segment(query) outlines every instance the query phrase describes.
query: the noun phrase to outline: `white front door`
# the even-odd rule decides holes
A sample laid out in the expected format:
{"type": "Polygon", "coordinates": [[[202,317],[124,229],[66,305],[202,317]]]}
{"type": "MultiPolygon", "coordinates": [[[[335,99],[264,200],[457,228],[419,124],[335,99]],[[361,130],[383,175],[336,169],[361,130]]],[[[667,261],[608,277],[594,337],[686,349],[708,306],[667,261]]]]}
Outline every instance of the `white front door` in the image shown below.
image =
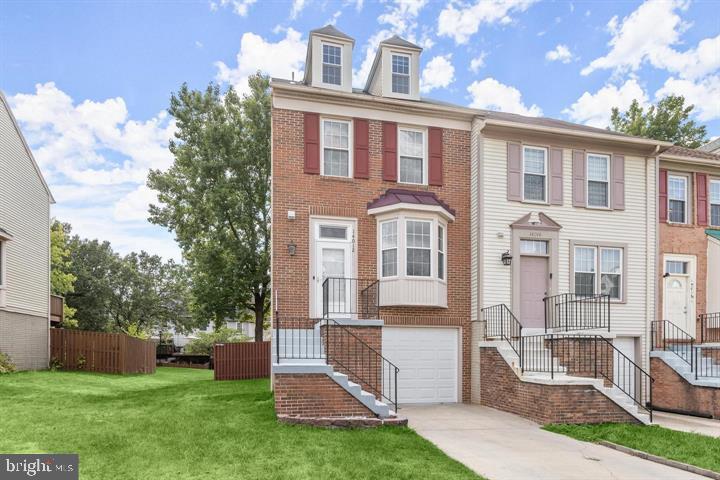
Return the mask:
{"type": "Polygon", "coordinates": [[[325,312],[339,317],[348,316],[353,310],[353,300],[351,296],[352,279],[354,275],[354,222],[345,220],[319,219],[313,219],[311,227],[314,241],[310,291],[311,295],[311,314],[315,317],[322,317],[325,312]]]}
{"type": "Polygon", "coordinates": [[[695,258],[688,256],[666,256],[664,263],[664,280],[663,284],[664,312],[664,320],[668,320],[690,335],[695,337],[695,301],[694,296],[695,274],[695,258]]]}

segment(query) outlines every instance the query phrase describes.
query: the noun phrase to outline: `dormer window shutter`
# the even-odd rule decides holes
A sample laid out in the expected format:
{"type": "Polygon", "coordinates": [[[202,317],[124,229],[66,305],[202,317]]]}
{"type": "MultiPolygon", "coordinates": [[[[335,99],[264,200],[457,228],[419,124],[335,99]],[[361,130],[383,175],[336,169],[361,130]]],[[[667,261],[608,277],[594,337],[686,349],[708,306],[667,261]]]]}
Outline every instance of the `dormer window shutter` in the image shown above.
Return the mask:
{"type": "Polygon", "coordinates": [[[320,174],[320,123],[319,114],[306,112],[304,115],[304,172],[310,174],[320,174]]]}
{"type": "Polygon", "coordinates": [[[611,201],[613,210],[625,210],[625,156],[614,154],[611,161],[612,181],[611,201]]]}
{"type": "Polygon", "coordinates": [[[353,158],[354,166],[354,178],[369,179],[369,121],[366,119],[353,118],[354,132],[353,130],[354,146],[353,158]]]}
{"type": "Polygon", "coordinates": [[[665,223],[668,219],[668,171],[662,168],[659,172],[658,198],[659,206],[659,221],[665,223]]]}
{"type": "Polygon", "coordinates": [[[383,180],[395,182],[397,181],[397,165],[398,161],[397,156],[397,124],[394,122],[383,122],[383,134],[382,143],[383,155],[382,172],[383,180]]]}
{"type": "Polygon", "coordinates": [[[587,203],[586,196],[586,164],[585,151],[577,150],[573,150],[573,160],[572,164],[573,168],[572,174],[573,206],[576,207],[586,207],[587,203]]]}
{"type": "Polygon", "coordinates": [[[428,184],[435,186],[442,186],[443,182],[443,132],[441,128],[433,127],[428,128],[428,145],[429,153],[428,184]]]}
{"type": "Polygon", "coordinates": [[[703,173],[697,173],[696,176],[697,216],[697,225],[702,226],[708,226],[708,184],[707,175],[703,173]]]}

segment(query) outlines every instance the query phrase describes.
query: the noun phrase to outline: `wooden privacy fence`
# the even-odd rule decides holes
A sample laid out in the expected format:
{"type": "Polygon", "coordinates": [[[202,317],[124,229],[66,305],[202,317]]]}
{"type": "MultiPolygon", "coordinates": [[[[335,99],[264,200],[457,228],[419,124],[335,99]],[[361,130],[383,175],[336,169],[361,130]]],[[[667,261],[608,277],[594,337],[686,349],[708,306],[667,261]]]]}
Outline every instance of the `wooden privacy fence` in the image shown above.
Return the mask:
{"type": "Polygon", "coordinates": [[[214,356],[214,380],[229,380],[259,378],[270,377],[271,350],[269,341],[261,342],[245,342],[235,343],[215,344],[213,348],[214,356]]]}
{"type": "Polygon", "coordinates": [[[126,374],[135,373],[155,373],[156,355],[156,347],[154,342],[138,339],[124,334],[95,332],[51,328],[50,332],[51,350],[51,361],[60,363],[63,370],[81,370],[97,372],[126,374]]]}

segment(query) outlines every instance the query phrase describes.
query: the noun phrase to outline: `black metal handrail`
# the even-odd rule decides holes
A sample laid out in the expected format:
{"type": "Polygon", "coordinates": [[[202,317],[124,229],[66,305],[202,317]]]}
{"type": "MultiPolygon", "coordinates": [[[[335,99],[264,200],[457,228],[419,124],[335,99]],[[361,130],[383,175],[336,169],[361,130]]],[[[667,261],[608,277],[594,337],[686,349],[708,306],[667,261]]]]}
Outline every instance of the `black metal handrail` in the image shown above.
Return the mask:
{"type": "Polygon", "coordinates": [[[714,312],[712,313],[706,313],[698,315],[698,322],[700,325],[700,334],[701,343],[720,343],[720,312],[714,312]]]}
{"type": "Polygon", "coordinates": [[[649,413],[652,422],[652,377],[643,369],[614,346],[611,341],[599,335],[569,334],[552,333],[521,337],[521,368],[523,372],[532,372],[549,373],[552,379],[558,374],[601,379],[611,384],[628,397],[640,408],[649,413]]]}
{"type": "Polygon", "coordinates": [[[522,352],[520,346],[520,341],[522,337],[522,325],[508,307],[504,304],[499,304],[490,307],[486,307],[481,310],[485,324],[485,338],[499,337],[506,341],[520,358],[522,364],[522,352]]]}
{"type": "Polygon", "coordinates": [[[374,319],[379,318],[379,309],[380,285],[379,280],[375,279],[328,277],[322,282],[323,302],[323,317],[335,316],[351,316],[364,319],[374,319]]]}
{"type": "Polygon", "coordinates": [[[361,338],[353,333],[345,326],[330,318],[315,319],[303,318],[275,318],[275,344],[277,361],[284,360],[320,360],[348,376],[350,380],[360,385],[363,389],[372,393],[380,400],[385,400],[392,404],[397,412],[397,379],[399,368],[361,338]]]}
{"type": "Polygon", "coordinates": [[[697,346],[694,358],[695,360],[694,370],[696,380],[700,378],[720,378],[720,347],[712,346],[697,346]]]}
{"type": "Polygon", "coordinates": [[[610,332],[610,296],[605,294],[587,295],[572,293],[565,293],[543,298],[545,310],[545,328],[546,332],[550,330],[571,331],[575,330],[606,329],[610,332]]]}
{"type": "Polygon", "coordinates": [[[695,350],[694,346],[695,340],[691,335],[670,321],[666,320],[656,320],[651,322],[651,346],[652,350],[661,350],[673,353],[690,366],[692,372],[695,367],[695,350]]]}

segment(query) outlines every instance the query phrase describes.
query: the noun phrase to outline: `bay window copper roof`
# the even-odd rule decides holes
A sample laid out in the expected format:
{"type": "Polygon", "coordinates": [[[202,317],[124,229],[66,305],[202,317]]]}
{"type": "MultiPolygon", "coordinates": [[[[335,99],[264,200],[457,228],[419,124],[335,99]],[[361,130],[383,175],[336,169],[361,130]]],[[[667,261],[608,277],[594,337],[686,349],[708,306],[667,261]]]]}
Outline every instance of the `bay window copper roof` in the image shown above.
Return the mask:
{"type": "Polygon", "coordinates": [[[417,191],[401,189],[388,189],[387,191],[372,201],[367,204],[368,210],[399,204],[411,204],[429,206],[440,207],[454,217],[455,215],[455,210],[442,200],[437,197],[434,192],[424,191],[417,191]]]}

